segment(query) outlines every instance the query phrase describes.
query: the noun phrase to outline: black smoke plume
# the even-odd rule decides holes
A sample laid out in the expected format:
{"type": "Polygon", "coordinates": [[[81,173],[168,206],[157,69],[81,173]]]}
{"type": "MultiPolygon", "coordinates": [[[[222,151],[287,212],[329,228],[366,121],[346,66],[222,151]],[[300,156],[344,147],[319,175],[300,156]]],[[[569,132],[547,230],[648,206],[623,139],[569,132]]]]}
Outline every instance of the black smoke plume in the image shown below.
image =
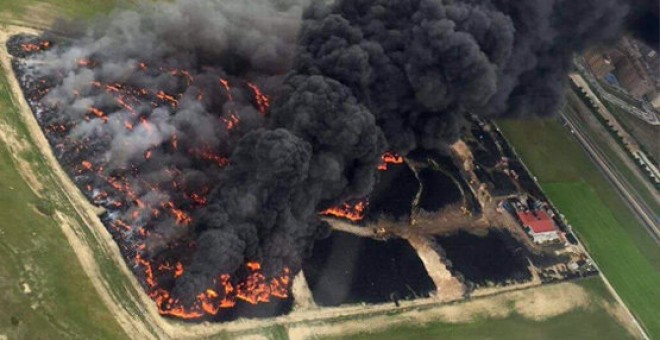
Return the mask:
{"type": "Polygon", "coordinates": [[[449,1],[421,0],[357,0],[353,1],[338,1],[333,5],[317,4],[306,11],[296,68],[298,73],[327,75],[346,85],[374,114],[391,147],[403,153],[418,147],[435,148],[458,138],[464,111],[493,116],[506,114],[521,116],[551,115],[560,107],[566,75],[571,65],[571,56],[589,44],[611,37],[619,30],[627,8],[615,0],[565,1],[535,0],[531,1],[481,0],[449,1]]]}
{"type": "Polygon", "coordinates": [[[115,14],[106,26],[95,29],[68,47],[57,49],[34,63],[37,74],[60,73],[65,77],[45,99],[43,104],[57,107],[53,121],[78,121],[92,105],[108,112],[108,123],[94,119],[73,128],[68,138],[89,141],[94,161],[105,163],[104,173],[138,171],[159,189],[151,190],[135,180],[136,195],[149,205],[176,196],[168,185],[175,173],[194,191],[209,187],[208,205],[193,211],[193,229],[181,233],[171,218],[153,221],[155,240],[148,243],[150,256],[183,236],[195,239],[194,254],[187,254],[186,273],[176,280],[173,295],[191,304],[220,274],[236,272],[247,261],[261,261],[267,273],[276,273],[285,266],[299,272],[302,259],[311,251],[314,241],[328,233],[328,225],[317,217],[319,211],[344,200],[367,196],[377,179],[377,164],[385,149],[404,154],[416,148],[440,149],[459,138],[466,112],[491,117],[505,115],[528,117],[553,114],[559,109],[572,55],[590,44],[613,38],[621,29],[629,7],[616,0],[460,0],[338,0],[334,2],[315,1],[303,11],[300,5],[259,1],[206,1],[143,5],[144,9],[115,14]],[[112,97],[89,86],[95,81],[181,93],[177,105],[137,103],[138,117],[147,117],[153,126],[150,132],[133,116],[134,129],[127,131],[122,127],[127,108],[112,103],[112,97]],[[245,84],[247,80],[256,83],[275,99],[265,117],[257,110],[245,84]],[[200,164],[189,151],[205,148],[230,158],[225,168],[200,164]],[[149,69],[188,70],[192,78],[171,77],[139,68],[145,62],[149,69]],[[219,77],[234,84],[231,98],[217,87],[219,77]],[[219,122],[232,120],[232,113],[240,119],[239,127],[231,129],[219,122]],[[76,66],[81,57],[99,65],[92,69],[76,66]],[[168,146],[174,134],[181,145],[175,150],[168,146]],[[147,162],[142,155],[151,149],[155,153],[147,162]]]}

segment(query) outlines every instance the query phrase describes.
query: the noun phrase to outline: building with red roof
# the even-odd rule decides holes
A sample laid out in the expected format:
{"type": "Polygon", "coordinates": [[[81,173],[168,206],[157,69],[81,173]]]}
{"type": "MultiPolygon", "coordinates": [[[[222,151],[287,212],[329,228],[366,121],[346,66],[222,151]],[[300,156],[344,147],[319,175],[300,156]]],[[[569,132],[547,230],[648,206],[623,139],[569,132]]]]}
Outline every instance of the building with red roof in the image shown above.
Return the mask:
{"type": "Polygon", "coordinates": [[[553,220],[549,217],[545,211],[539,210],[537,211],[516,211],[517,216],[530,235],[536,243],[543,243],[560,239],[559,230],[553,220]]]}

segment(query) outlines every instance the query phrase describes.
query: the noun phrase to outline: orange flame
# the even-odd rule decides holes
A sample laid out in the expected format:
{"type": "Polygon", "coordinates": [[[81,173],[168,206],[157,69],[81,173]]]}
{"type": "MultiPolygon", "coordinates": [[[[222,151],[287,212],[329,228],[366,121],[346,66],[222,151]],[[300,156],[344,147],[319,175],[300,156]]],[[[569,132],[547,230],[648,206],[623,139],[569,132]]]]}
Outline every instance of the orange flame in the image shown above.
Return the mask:
{"type": "MultiPolygon", "coordinates": [[[[151,263],[137,254],[136,263],[143,268],[147,283],[151,289],[149,296],[155,301],[161,315],[166,315],[186,319],[198,319],[205,315],[217,315],[221,309],[233,308],[239,300],[252,304],[266,303],[271,301],[271,297],[282,299],[288,298],[288,293],[291,281],[289,268],[284,268],[280,275],[269,279],[261,271],[261,265],[256,262],[248,262],[245,267],[251,272],[246,279],[236,285],[232,284],[230,275],[226,274],[219,275],[219,280],[215,280],[214,287],[210,287],[199,293],[196,297],[196,302],[191,306],[185,306],[179,301],[174,299],[167,290],[157,287],[151,263]]],[[[177,262],[175,278],[183,274],[183,266],[177,262]]],[[[159,271],[172,271],[169,265],[159,266],[159,271]]]]}
{"type": "Polygon", "coordinates": [[[81,164],[85,170],[93,170],[93,164],[90,162],[85,160],[81,162],[81,164]]]}
{"type": "Polygon", "coordinates": [[[172,107],[172,108],[176,108],[179,104],[179,101],[174,97],[165,93],[164,91],[159,91],[156,95],[157,98],[163,101],[169,102],[172,107]]]}
{"type": "Polygon", "coordinates": [[[259,88],[255,85],[249,82],[246,84],[251,88],[255,95],[255,98],[259,107],[259,111],[263,114],[266,114],[267,111],[270,106],[270,101],[269,97],[263,94],[259,88]]]}
{"type": "Polygon", "coordinates": [[[356,222],[360,221],[364,219],[365,211],[368,205],[366,199],[358,202],[354,204],[345,203],[340,206],[330,208],[320,213],[322,215],[335,217],[343,219],[347,219],[351,221],[356,222]]]}
{"type": "Polygon", "coordinates": [[[193,148],[189,150],[189,153],[194,156],[202,159],[208,161],[215,163],[220,167],[226,167],[229,163],[229,159],[213,153],[209,146],[202,148],[193,148]]]}
{"type": "Polygon", "coordinates": [[[178,138],[176,134],[173,134],[172,138],[171,139],[171,146],[176,150],[178,150],[178,138]]]}
{"type": "Polygon", "coordinates": [[[178,262],[176,265],[174,277],[177,278],[183,275],[184,271],[184,268],[181,262],[178,262]]]}
{"type": "Polygon", "coordinates": [[[153,126],[151,125],[146,117],[143,116],[139,118],[142,125],[147,131],[150,135],[153,131],[153,126]]]}
{"type": "Polygon", "coordinates": [[[223,118],[222,118],[225,123],[227,130],[232,130],[240,123],[240,119],[236,114],[232,113],[231,114],[229,119],[223,118]]]}
{"type": "Polygon", "coordinates": [[[185,77],[187,80],[188,85],[191,85],[194,81],[194,77],[186,70],[174,69],[170,71],[169,74],[175,77],[185,77]]]}
{"type": "Polygon", "coordinates": [[[219,82],[223,87],[225,90],[227,94],[227,98],[230,102],[233,101],[233,97],[231,93],[231,89],[228,81],[224,79],[220,78],[219,82]]]}
{"type": "Polygon", "coordinates": [[[261,269],[261,267],[260,263],[256,262],[247,262],[246,265],[247,268],[252,271],[257,271],[261,269]]]}
{"type": "Polygon", "coordinates": [[[404,158],[395,153],[388,151],[383,154],[381,158],[381,163],[378,167],[378,169],[382,171],[386,171],[388,168],[388,164],[400,164],[404,163],[404,158]]]}
{"type": "Polygon", "coordinates": [[[91,113],[98,118],[100,118],[105,123],[109,122],[108,121],[108,118],[106,114],[102,110],[92,107],[89,110],[90,114],[91,113]]]}
{"type": "Polygon", "coordinates": [[[176,223],[179,224],[185,225],[189,225],[193,223],[192,217],[183,211],[183,210],[175,208],[175,207],[174,203],[170,201],[164,204],[163,207],[169,210],[172,216],[175,217],[176,223]]]}

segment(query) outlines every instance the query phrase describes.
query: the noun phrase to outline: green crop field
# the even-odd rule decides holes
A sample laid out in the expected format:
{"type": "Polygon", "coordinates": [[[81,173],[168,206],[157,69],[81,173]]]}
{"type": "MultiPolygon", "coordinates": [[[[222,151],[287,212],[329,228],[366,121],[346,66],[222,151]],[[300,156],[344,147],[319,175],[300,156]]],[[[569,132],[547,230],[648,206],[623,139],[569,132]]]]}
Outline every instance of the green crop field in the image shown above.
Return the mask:
{"type": "Polygon", "coordinates": [[[660,248],[654,242],[621,199],[567,130],[555,119],[525,121],[505,120],[497,122],[504,134],[539,181],[549,197],[566,217],[623,300],[642,323],[653,339],[660,336],[660,318],[658,318],[658,302],[660,297],[660,248]]]}

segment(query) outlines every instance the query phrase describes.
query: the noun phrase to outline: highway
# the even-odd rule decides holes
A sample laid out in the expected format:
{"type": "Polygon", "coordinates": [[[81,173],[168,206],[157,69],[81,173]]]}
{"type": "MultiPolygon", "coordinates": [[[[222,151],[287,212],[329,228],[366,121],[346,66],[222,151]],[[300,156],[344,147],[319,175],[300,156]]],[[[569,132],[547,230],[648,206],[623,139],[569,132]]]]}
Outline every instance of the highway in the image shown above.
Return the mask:
{"type": "Polygon", "coordinates": [[[592,159],[606,176],[608,180],[640,220],[656,243],[660,244],[660,220],[646,202],[640,197],[636,191],[623,175],[622,176],[606,157],[604,153],[597,144],[593,142],[586,131],[569,115],[562,113],[561,115],[573,134],[592,159]]]}

